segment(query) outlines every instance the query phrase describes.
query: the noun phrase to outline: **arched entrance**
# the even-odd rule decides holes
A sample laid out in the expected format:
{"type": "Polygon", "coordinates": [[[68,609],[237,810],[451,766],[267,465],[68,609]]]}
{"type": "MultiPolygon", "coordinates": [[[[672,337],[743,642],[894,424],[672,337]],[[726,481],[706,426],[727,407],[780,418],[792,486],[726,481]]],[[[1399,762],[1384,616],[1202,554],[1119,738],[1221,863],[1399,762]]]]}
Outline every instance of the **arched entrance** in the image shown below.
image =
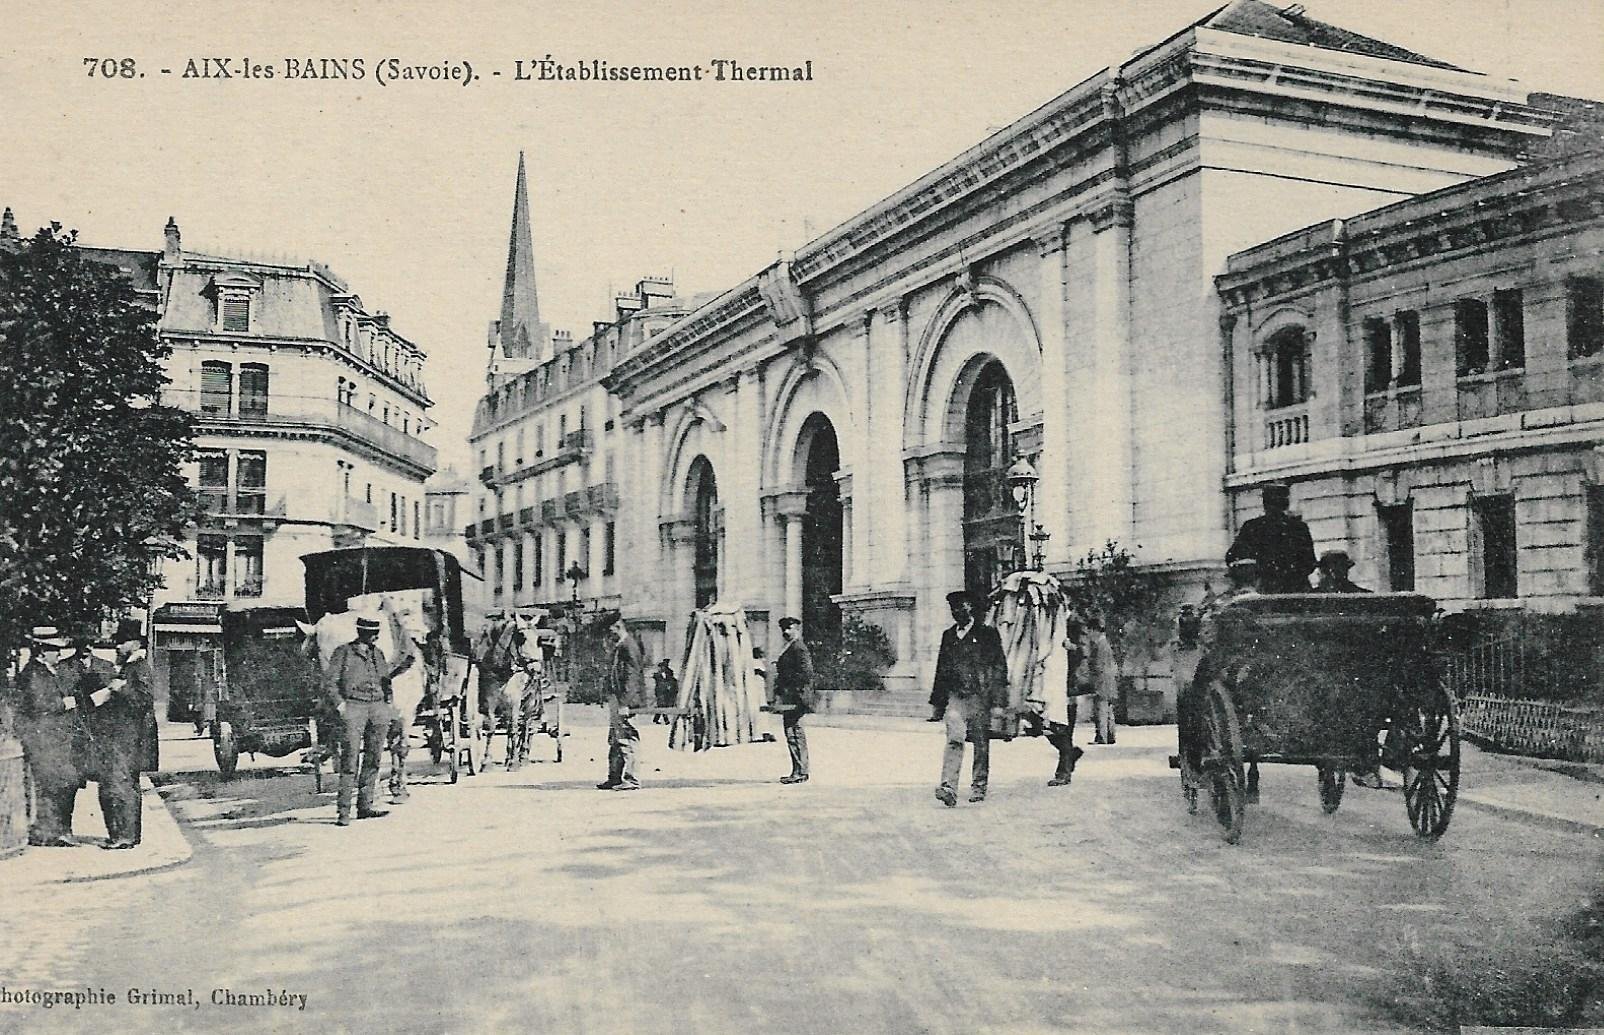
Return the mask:
{"type": "Polygon", "coordinates": [[[693,541],[693,567],[694,607],[700,609],[712,603],[717,598],[718,568],[718,531],[715,517],[718,504],[716,483],[711,463],[704,457],[698,457],[691,466],[688,482],[691,496],[694,528],[693,541]]]}
{"type": "Polygon", "coordinates": [[[964,588],[985,596],[1002,576],[1018,565],[1019,517],[1007,484],[1007,472],[1013,461],[1013,446],[1009,428],[1018,418],[1014,386],[1002,363],[994,359],[986,362],[976,377],[965,409],[965,448],[963,484],[964,588]]]}
{"type": "Polygon", "coordinates": [[[840,467],[838,442],[833,426],[823,414],[814,413],[805,421],[800,440],[807,497],[803,528],[802,615],[805,633],[809,639],[833,643],[839,639],[841,620],[839,608],[831,598],[843,590],[843,510],[836,478],[840,467]]]}

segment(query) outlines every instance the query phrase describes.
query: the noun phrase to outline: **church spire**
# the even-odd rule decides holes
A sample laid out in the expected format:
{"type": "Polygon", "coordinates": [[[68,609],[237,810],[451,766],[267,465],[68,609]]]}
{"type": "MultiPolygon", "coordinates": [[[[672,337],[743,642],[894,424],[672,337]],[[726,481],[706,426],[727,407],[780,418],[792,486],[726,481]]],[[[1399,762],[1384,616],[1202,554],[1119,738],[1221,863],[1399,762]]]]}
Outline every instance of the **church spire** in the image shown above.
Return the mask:
{"type": "Polygon", "coordinates": [[[545,331],[539,316],[524,155],[520,150],[499,331],[503,355],[508,358],[541,360],[545,357],[545,331]]]}

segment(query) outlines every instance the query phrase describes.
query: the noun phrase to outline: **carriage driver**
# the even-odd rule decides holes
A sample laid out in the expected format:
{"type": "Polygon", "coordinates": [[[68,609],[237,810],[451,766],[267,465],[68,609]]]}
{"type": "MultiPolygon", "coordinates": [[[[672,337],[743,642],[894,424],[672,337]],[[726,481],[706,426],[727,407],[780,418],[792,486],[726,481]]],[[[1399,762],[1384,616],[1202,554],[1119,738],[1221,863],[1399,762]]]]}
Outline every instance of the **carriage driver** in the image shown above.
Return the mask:
{"type": "Polygon", "coordinates": [[[346,826],[350,824],[353,796],[357,804],[356,818],[378,818],[389,813],[373,807],[381,754],[391,722],[390,679],[408,670],[416,659],[412,654],[392,669],[377,641],[381,623],[369,617],[359,617],[356,622],[356,639],[335,649],[325,674],[325,694],[340,716],[343,740],[337,808],[337,825],[346,826]],[[360,757],[360,790],[357,783],[360,757]]]}

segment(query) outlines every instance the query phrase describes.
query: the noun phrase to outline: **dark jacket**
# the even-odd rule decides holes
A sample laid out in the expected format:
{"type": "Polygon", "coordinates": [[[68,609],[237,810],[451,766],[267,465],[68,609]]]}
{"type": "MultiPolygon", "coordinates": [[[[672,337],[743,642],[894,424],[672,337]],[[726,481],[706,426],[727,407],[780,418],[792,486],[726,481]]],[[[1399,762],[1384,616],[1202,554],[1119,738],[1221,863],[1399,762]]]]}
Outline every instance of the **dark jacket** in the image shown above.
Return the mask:
{"type": "Polygon", "coordinates": [[[158,769],[159,753],[151,669],[142,649],[116,666],[113,677],[123,680],[105,703],[91,709],[86,716],[94,741],[90,754],[91,764],[97,773],[108,774],[114,771],[146,772],[158,769]]]}
{"type": "Polygon", "coordinates": [[[631,635],[626,634],[620,643],[614,646],[608,667],[604,674],[603,694],[605,698],[631,710],[650,707],[646,694],[643,651],[637,640],[631,635]]]}
{"type": "Polygon", "coordinates": [[[661,708],[671,708],[676,706],[678,702],[679,682],[676,676],[670,671],[666,672],[661,669],[656,669],[653,673],[654,690],[657,706],[661,708]]]}
{"type": "Polygon", "coordinates": [[[1310,530],[1301,518],[1289,513],[1268,513],[1244,522],[1226,556],[1227,565],[1237,560],[1250,559],[1258,561],[1260,589],[1267,593],[1310,593],[1308,576],[1317,566],[1310,530]]]}
{"type": "Polygon", "coordinates": [[[1322,593],[1357,594],[1370,593],[1371,591],[1352,582],[1345,575],[1337,579],[1329,580],[1323,580],[1317,583],[1314,591],[1322,593]]]}
{"type": "Polygon", "coordinates": [[[78,713],[67,708],[63,699],[75,697],[75,683],[83,674],[79,667],[62,661],[53,672],[36,660],[31,660],[20,672],[18,683],[17,729],[27,760],[36,780],[42,785],[56,785],[81,782],[85,741],[83,720],[78,713]]]}
{"type": "Polygon", "coordinates": [[[774,704],[779,710],[786,711],[798,710],[806,712],[815,710],[816,704],[814,685],[815,674],[810,651],[804,642],[799,640],[787,644],[776,660],[774,682],[774,704]]]}
{"type": "Polygon", "coordinates": [[[982,698],[988,708],[1002,707],[1007,704],[1008,693],[1006,656],[997,630],[976,620],[966,637],[959,639],[955,626],[944,631],[939,651],[931,700],[944,706],[951,697],[982,698]]]}

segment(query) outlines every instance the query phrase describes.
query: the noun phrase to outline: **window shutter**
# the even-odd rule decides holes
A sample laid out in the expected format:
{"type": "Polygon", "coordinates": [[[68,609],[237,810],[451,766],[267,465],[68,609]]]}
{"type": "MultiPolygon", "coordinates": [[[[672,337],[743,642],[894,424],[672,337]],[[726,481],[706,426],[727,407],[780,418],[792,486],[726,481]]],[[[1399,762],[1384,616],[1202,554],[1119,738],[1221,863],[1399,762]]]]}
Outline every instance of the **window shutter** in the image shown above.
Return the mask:
{"type": "Polygon", "coordinates": [[[220,322],[222,331],[235,332],[248,332],[250,328],[250,304],[248,296],[239,294],[225,294],[220,301],[220,322]]]}
{"type": "Polygon", "coordinates": [[[201,377],[201,411],[211,413],[225,413],[229,412],[232,387],[232,369],[229,363],[207,361],[202,364],[201,377]]]}

